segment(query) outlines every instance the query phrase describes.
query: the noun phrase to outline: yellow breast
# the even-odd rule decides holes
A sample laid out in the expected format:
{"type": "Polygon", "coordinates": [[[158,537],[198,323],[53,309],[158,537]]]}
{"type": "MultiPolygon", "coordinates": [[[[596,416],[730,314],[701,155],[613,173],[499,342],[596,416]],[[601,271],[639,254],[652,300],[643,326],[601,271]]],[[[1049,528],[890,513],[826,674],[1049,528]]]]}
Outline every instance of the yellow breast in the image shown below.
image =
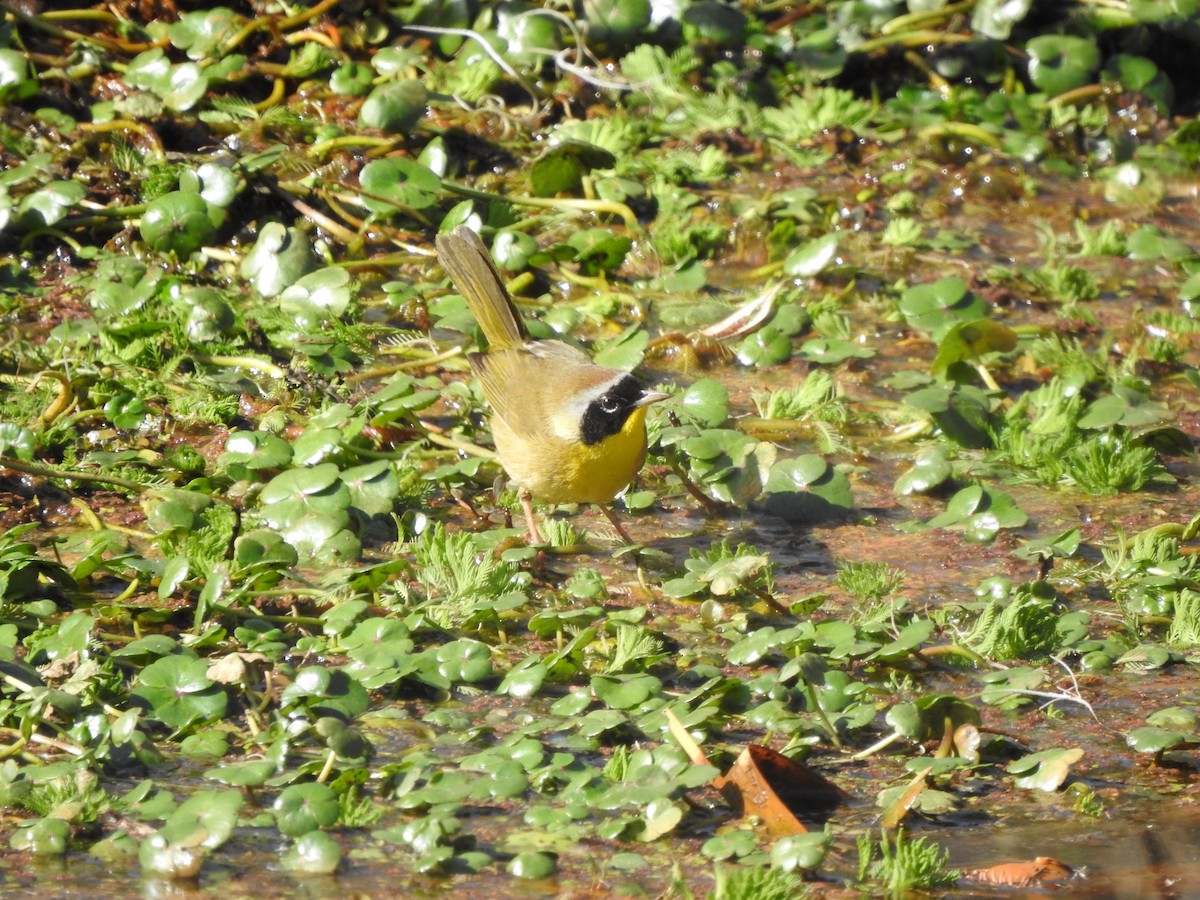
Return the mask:
{"type": "Polygon", "coordinates": [[[647,445],[645,426],[646,408],[637,408],[631,412],[620,431],[591,446],[577,440],[543,434],[535,442],[511,431],[499,418],[493,418],[492,427],[499,459],[512,480],[520,487],[527,489],[538,499],[551,503],[608,503],[630,483],[644,462],[647,445]]]}

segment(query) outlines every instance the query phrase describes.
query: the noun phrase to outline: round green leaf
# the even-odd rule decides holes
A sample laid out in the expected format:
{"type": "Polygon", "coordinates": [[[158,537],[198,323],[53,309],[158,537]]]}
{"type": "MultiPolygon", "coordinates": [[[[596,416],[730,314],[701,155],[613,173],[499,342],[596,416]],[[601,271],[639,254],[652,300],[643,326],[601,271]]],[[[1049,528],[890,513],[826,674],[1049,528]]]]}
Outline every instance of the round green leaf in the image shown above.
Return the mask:
{"type": "Polygon", "coordinates": [[[310,831],[301,835],[293,846],[284,856],[281,862],[284,869],[302,874],[319,875],[331,875],[337,870],[342,858],[342,847],[329,835],[320,831],[310,831]]]}
{"type": "Polygon", "coordinates": [[[745,337],[736,350],[738,360],[744,365],[763,366],[780,365],[790,360],[792,347],[789,337],[772,326],[768,325],[745,337]]]}
{"type": "Polygon", "coordinates": [[[422,82],[414,79],[383,83],[375,88],[365,100],[359,114],[358,121],[360,127],[378,129],[391,133],[408,133],[426,113],[428,102],[428,93],[422,82]]]}
{"type": "Polygon", "coordinates": [[[508,864],[507,869],[514,877],[531,880],[547,878],[555,872],[557,868],[556,858],[553,854],[533,851],[518,853],[508,864]]]}
{"type": "Polygon", "coordinates": [[[368,92],[371,88],[375,73],[372,67],[355,61],[348,61],[334,71],[330,77],[330,88],[335,94],[354,96],[359,96],[368,92]]]}
{"type": "Polygon", "coordinates": [[[427,167],[414,161],[401,158],[389,158],[370,161],[360,172],[360,185],[363,193],[362,200],[365,207],[372,212],[383,215],[389,215],[406,210],[423,210],[433,205],[442,189],[440,178],[427,167]]]}
{"type": "Polygon", "coordinates": [[[213,238],[216,228],[209,214],[208,205],[199,194],[174,191],[158,197],[148,205],[141,219],[140,230],[142,237],[151,248],[159,252],[169,252],[181,257],[189,255],[199,249],[213,238]]]}
{"type": "Polygon", "coordinates": [[[915,458],[912,467],[897,479],[894,486],[895,494],[906,496],[915,493],[927,493],[945,484],[952,477],[952,468],[944,450],[938,446],[921,451],[915,458]]]}
{"type": "Polygon", "coordinates": [[[1026,45],[1026,51],[1029,56],[1028,71],[1030,79],[1037,88],[1052,96],[1056,96],[1089,83],[1100,65],[1100,52],[1094,40],[1070,35],[1043,34],[1033,38],[1026,45]]]}
{"type": "Polygon", "coordinates": [[[787,256],[783,263],[784,271],[789,276],[801,278],[813,278],[835,261],[838,244],[838,234],[830,233],[807,243],[793,251],[787,256]]]}
{"type": "Polygon", "coordinates": [[[170,656],[156,660],[140,672],[133,695],[146,703],[153,717],[169,727],[178,729],[194,723],[216,720],[222,717],[226,711],[227,696],[224,690],[215,685],[207,675],[208,664],[205,660],[183,656],[170,656]]]}
{"type": "Polygon", "coordinates": [[[275,297],[290,285],[298,281],[316,265],[316,259],[309,236],[297,228],[288,228],[277,222],[269,222],[262,226],[255,244],[243,259],[240,269],[242,276],[248,279],[262,297],[275,297]]]}
{"type": "Polygon", "coordinates": [[[330,827],[337,821],[340,811],[340,805],[336,792],[326,784],[312,782],[292,785],[284,789],[276,799],[273,808],[280,832],[291,837],[298,837],[318,829],[330,827]]]}
{"type": "Polygon", "coordinates": [[[20,823],[13,832],[9,840],[12,850],[27,852],[38,857],[63,856],[68,849],[70,834],[70,825],[67,821],[53,817],[46,817],[20,823]]]}

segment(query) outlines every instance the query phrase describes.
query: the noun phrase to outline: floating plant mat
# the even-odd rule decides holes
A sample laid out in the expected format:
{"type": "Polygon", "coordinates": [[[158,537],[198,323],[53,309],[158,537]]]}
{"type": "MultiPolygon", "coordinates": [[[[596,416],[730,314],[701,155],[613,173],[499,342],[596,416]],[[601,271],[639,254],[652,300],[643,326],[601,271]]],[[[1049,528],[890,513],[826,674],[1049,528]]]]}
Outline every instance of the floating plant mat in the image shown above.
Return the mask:
{"type": "Polygon", "coordinates": [[[1141,893],[1195,869],[1200,632],[1195,441],[1199,408],[1196,15],[1186,4],[1058,4],[1050,14],[1027,3],[744,6],[699,0],[666,17],[649,3],[594,2],[575,12],[510,3],[173,8],[172,4],[43,10],[5,3],[0,58],[0,877],[4,896],[190,891],[204,895],[645,894],[719,898],[925,891],[965,896],[1019,885],[1079,896],[1141,893]],[[591,509],[539,508],[545,544],[528,546],[516,494],[500,485],[483,395],[468,370],[478,327],[436,260],[433,236],[465,224],[480,232],[534,337],[566,340],[672,397],[650,410],[648,460],[616,511],[639,546],[623,547],[591,509]]]}

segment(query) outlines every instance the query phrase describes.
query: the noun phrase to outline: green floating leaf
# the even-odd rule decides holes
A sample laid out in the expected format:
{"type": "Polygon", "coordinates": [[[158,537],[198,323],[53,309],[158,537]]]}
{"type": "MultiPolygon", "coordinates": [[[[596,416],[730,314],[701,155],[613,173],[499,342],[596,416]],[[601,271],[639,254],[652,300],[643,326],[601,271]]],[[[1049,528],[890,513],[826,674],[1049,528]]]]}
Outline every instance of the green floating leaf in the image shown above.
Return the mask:
{"type": "Polygon", "coordinates": [[[83,184],[73,181],[55,181],[22,198],[16,209],[17,215],[23,226],[27,228],[36,228],[52,226],[62,220],[86,195],[86,189],[83,184]]]}
{"type": "Polygon", "coordinates": [[[189,58],[196,61],[221,56],[225,44],[245,23],[233,10],[221,6],[210,9],[185,13],[175,22],[168,27],[167,32],[173,46],[186,51],[189,58]]]}
{"type": "Polygon", "coordinates": [[[827,519],[853,507],[853,499],[848,478],[817,455],[809,454],[778,462],[771,467],[764,486],[766,512],[792,522],[813,522],[827,519]]]}
{"type": "Polygon", "coordinates": [[[1130,258],[1136,260],[1178,260],[1192,257],[1195,253],[1186,243],[1177,238],[1165,234],[1154,225],[1144,225],[1131,234],[1127,240],[1127,251],[1130,258]]]}
{"type": "Polygon", "coordinates": [[[716,0],[700,0],[685,9],[682,19],[685,40],[689,43],[700,43],[726,49],[741,47],[745,41],[748,20],[746,14],[738,7],[716,0]]]}
{"type": "Polygon", "coordinates": [[[32,430],[16,424],[7,422],[0,422],[0,455],[5,455],[25,461],[31,461],[36,445],[36,438],[32,430]]]}
{"type": "Polygon", "coordinates": [[[161,49],[156,47],[137,56],[130,61],[125,71],[125,80],[130,86],[148,91],[160,98],[169,109],[179,112],[188,110],[204,97],[208,89],[208,80],[202,69],[193,62],[172,65],[161,49]]]}
{"type": "Polygon", "coordinates": [[[322,666],[309,666],[298,671],[291,684],[285,688],[279,700],[284,710],[302,706],[315,716],[333,716],[348,721],[366,711],[370,704],[370,698],[365,688],[355,679],[343,671],[322,666]]]}
{"type": "Polygon", "coordinates": [[[533,164],[530,171],[531,189],[534,196],[547,197],[578,192],[582,185],[582,178],[594,169],[611,168],[615,163],[615,157],[608,151],[588,143],[574,140],[566,140],[544,152],[533,164]]]}
{"type": "Polygon", "coordinates": [[[1019,508],[1011,495],[997,489],[986,488],[980,485],[971,485],[955,494],[948,503],[946,511],[928,522],[929,527],[961,531],[974,541],[985,542],[992,540],[1001,529],[1021,528],[1028,520],[1027,514],[1019,508]]]}
{"type": "Polygon", "coordinates": [[[143,214],[140,227],[142,237],[151,248],[159,252],[170,252],[183,258],[199,249],[213,238],[216,228],[210,215],[208,205],[199,194],[180,191],[173,191],[159,197],[150,203],[143,214]]]}
{"type": "Polygon", "coordinates": [[[894,485],[894,491],[897,495],[904,496],[928,493],[941,487],[949,481],[953,473],[952,467],[944,450],[938,446],[921,450],[915,458],[911,468],[898,477],[894,485]]]}
{"type": "Polygon", "coordinates": [[[777,840],[772,846],[770,856],[772,868],[780,871],[791,872],[798,870],[807,871],[816,870],[824,860],[830,848],[833,836],[827,831],[802,834],[788,835],[777,840]]]}
{"type": "Polygon", "coordinates": [[[197,836],[193,845],[174,843],[161,833],[155,833],[143,840],[139,849],[139,861],[142,869],[146,874],[176,879],[188,879],[197,877],[208,852],[197,836]]]}
{"type": "Polygon", "coordinates": [[[938,385],[915,391],[906,395],[904,399],[905,404],[928,413],[945,436],[961,446],[974,449],[991,446],[991,417],[992,401],[986,392],[972,385],[938,385]]]}
{"type": "Polygon", "coordinates": [[[1195,728],[1184,730],[1148,725],[1129,732],[1126,736],[1129,746],[1139,752],[1160,754],[1164,752],[1190,750],[1200,745],[1200,732],[1195,728]]]}
{"type": "Polygon", "coordinates": [[[556,855],[537,851],[527,851],[518,854],[508,863],[507,868],[508,872],[515,877],[527,880],[534,880],[547,878],[555,872],[557,868],[556,855]]]}
{"type": "Polygon", "coordinates": [[[799,278],[813,278],[836,260],[839,236],[835,233],[831,233],[811,241],[791,252],[784,261],[783,268],[787,275],[799,278]]]}
{"type": "Polygon", "coordinates": [[[712,379],[702,378],[691,384],[673,403],[681,420],[695,424],[702,428],[717,428],[727,420],[729,415],[728,408],[729,397],[727,389],[718,382],[712,379]]]}
{"type": "Polygon", "coordinates": [[[293,847],[283,856],[281,863],[284,869],[296,873],[312,875],[332,875],[340,865],[343,853],[341,847],[335,839],[321,831],[309,831],[300,836],[293,847]]]}
{"type": "Polygon", "coordinates": [[[442,189],[441,179],[426,166],[412,160],[401,158],[388,158],[370,161],[359,174],[363,205],[372,212],[383,215],[425,210],[435,204],[442,189]]]}
{"type": "Polygon", "coordinates": [[[1089,83],[1099,68],[1101,56],[1095,40],[1071,35],[1042,34],[1029,40],[1025,49],[1029,56],[1028,71],[1030,79],[1038,89],[1052,96],[1056,96],[1089,83]]]}
{"type": "Polygon", "coordinates": [[[340,804],[336,792],[326,784],[313,782],[291,785],[282,791],[273,804],[273,809],[280,832],[287,836],[298,837],[321,828],[328,828],[337,821],[340,811],[340,804]]]}
{"type": "Polygon", "coordinates": [[[9,838],[9,845],[14,851],[27,852],[36,857],[64,856],[69,845],[71,827],[69,822],[55,817],[46,817],[19,823],[9,838]]]}
{"type": "Polygon", "coordinates": [[[19,51],[6,47],[0,49],[0,103],[7,103],[19,101],[33,95],[37,91],[38,85],[37,79],[32,76],[29,59],[19,51]]]}
{"type": "Polygon", "coordinates": [[[626,710],[638,707],[651,697],[660,693],[662,686],[660,679],[645,673],[614,677],[599,675],[593,677],[590,687],[598,699],[610,708],[626,710]]]}
{"type": "Polygon", "coordinates": [[[1006,771],[1017,776],[1015,783],[1019,788],[1053,791],[1062,786],[1069,774],[1071,766],[1083,757],[1084,752],[1080,747],[1071,749],[1054,749],[1028,755],[1009,764],[1006,771]]]}
{"type": "Polygon", "coordinates": [[[986,354],[1009,352],[1017,346],[1017,335],[1006,326],[987,318],[958,323],[946,331],[939,344],[937,353],[930,372],[935,375],[944,374],[953,363],[976,361],[986,354]]]}
{"type": "Polygon", "coordinates": [[[330,90],[337,94],[348,96],[360,96],[370,91],[376,73],[370,66],[354,61],[348,61],[333,71],[330,77],[330,90]]]}
{"type": "Polygon", "coordinates": [[[632,245],[632,241],[627,237],[614,234],[604,229],[593,228],[575,232],[568,238],[567,243],[575,252],[575,258],[584,273],[588,275],[597,275],[615,270],[624,260],[632,245]]]}
{"type": "Polygon", "coordinates": [[[910,287],[901,296],[899,307],[907,322],[911,327],[929,334],[938,342],[952,328],[957,324],[985,318],[988,311],[987,303],[971,291],[963,280],[952,275],[934,282],[910,287]]]}
{"type": "Polygon", "coordinates": [[[562,26],[555,18],[530,14],[530,10],[521,4],[498,7],[496,14],[496,35],[507,44],[505,55],[510,62],[522,68],[534,69],[538,68],[563,48],[562,26]]]}
{"type": "Polygon", "coordinates": [[[1057,535],[1049,537],[1026,542],[1014,552],[1017,557],[1032,561],[1058,558],[1063,559],[1073,557],[1078,550],[1081,540],[1081,531],[1079,527],[1074,527],[1057,535]]]}
{"type": "Polygon", "coordinates": [[[261,296],[270,298],[277,296],[314,268],[316,261],[309,236],[299,228],[288,228],[277,222],[269,222],[262,226],[255,244],[243,259],[240,269],[242,276],[248,279],[261,296]]]}
{"type": "Polygon", "coordinates": [[[279,437],[268,432],[258,431],[251,432],[235,431],[230,434],[226,441],[224,452],[219,461],[223,466],[238,465],[251,470],[274,469],[282,468],[290,463],[292,458],[292,447],[288,442],[279,437]]]}
{"type": "Polygon", "coordinates": [[[304,275],[286,287],[279,295],[280,310],[295,316],[300,327],[319,325],[329,319],[341,317],[346,311],[351,301],[352,291],[349,273],[342,267],[329,266],[304,275]]]}
{"type": "Polygon", "coordinates": [[[244,798],[239,790],[202,791],[192,795],[169,816],[158,834],[174,845],[192,847],[201,846],[210,850],[218,848],[226,842],[233,833],[244,798]]]}
{"type": "Polygon", "coordinates": [[[809,362],[826,365],[836,365],[849,359],[864,359],[873,358],[876,354],[875,350],[856,342],[832,338],[815,338],[804,342],[799,349],[798,354],[809,362]]]}
{"type": "Polygon", "coordinates": [[[895,705],[886,714],[886,720],[898,734],[913,740],[923,741],[942,738],[945,734],[948,721],[954,728],[966,724],[978,726],[981,722],[980,714],[974,706],[959,698],[951,695],[942,694],[924,697],[895,705]]]}
{"type": "Polygon", "coordinates": [[[977,0],[971,13],[971,26],[972,30],[994,40],[1007,41],[1014,27],[1028,15],[1034,0],[977,0]]]}
{"type": "Polygon", "coordinates": [[[428,92],[423,83],[413,78],[398,81],[386,82],[374,88],[364,102],[360,110],[358,121],[359,127],[380,129],[385,132],[396,134],[408,134],[426,113],[428,104],[428,92]]]}
{"type": "Polygon", "coordinates": [[[185,656],[168,656],[155,661],[140,672],[132,695],[146,703],[152,716],[170,728],[180,729],[193,724],[217,720],[224,715],[227,704],[227,694],[207,676],[208,663],[204,660],[185,656]]]}
{"type": "Polygon", "coordinates": [[[475,683],[489,679],[494,675],[491,658],[491,649],[484,643],[469,639],[460,639],[443,645],[437,649],[438,672],[453,683],[475,683]]]}
{"type": "Polygon", "coordinates": [[[785,364],[790,358],[792,350],[791,341],[788,336],[772,326],[768,325],[745,337],[739,345],[736,351],[737,358],[743,365],[760,367],[785,364]]]}

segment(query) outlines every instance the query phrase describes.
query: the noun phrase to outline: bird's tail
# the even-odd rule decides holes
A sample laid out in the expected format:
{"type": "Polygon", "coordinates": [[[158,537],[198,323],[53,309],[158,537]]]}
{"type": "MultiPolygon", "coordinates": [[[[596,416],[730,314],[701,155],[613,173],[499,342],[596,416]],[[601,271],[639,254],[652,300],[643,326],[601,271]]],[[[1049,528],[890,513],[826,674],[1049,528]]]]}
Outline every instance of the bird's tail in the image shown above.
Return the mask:
{"type": "Polygon", "coordinates": [[[521,346],[528,340],[529,335],[506,289],[488,250],[478,235],[464,224],[447,234],[439,234],[435,240],[440,261],[475,317],[487,340],[490,348],[497,350],[521,346]]]}

